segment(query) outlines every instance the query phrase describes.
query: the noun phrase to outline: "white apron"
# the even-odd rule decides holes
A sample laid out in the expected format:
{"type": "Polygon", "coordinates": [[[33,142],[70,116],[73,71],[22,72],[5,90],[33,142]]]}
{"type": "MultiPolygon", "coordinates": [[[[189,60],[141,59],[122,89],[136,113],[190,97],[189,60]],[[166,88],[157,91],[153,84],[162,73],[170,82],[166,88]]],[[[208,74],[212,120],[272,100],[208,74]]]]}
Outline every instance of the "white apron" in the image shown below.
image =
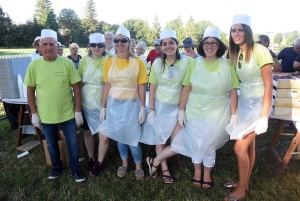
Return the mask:
{"type": "Polygon", "coordinates": [[[83,77],[82,81],[84,84],[81,90],[82,94],[82,106],[83,112],[89,127],[92,134],[95,134],[99,132],[97,129],[101,123],[100,120],[100,115],[102,99],[103,85],[104,87],[103,78],[103,74],[102,69],[97,68],[94,66],[93,59],[89,57],[88,57],[86,61],[87,61],[87,69],[83,77]]]}
{"type": "Polygon", "coordinates": [[[140,139],[141,133],[141,126],[139,123],[139,114],[141,106],[139,97],[137,89],[138,85],[137,81],[139,73],[139,65],[135,59],[130,57],[129,59],[130,61],[128,67],[122,70],[119,69],[116,64],[116,60],[117,56],[115,55],[113,59],[112,65],[108,73],[108,81],[111,86],[108,97],[106,111],[106,120],[100,125],[99,132],[116,141],[122,143],[132,146],[137,146],[140,139]]]}
{"type": "Polygon", "coordinates": [[[188,60],[183,57],[182,56],[175,66],[166,66],[164,71],[161,73],[162,59],[157,59],[152,68],[154,68],[156,73],[156,77],[158,82],[158,86],[156,91],[155,102],[155,108],[156,116],[149,120],[147,119],[143,126],[142,136],[141,137],[140,142],[150,145],[165,144],[172,132],[177,122],[177,118],[182,87],[182,82],[184,78],[188,64],[189,64],[188,60]]]}
{"type": "Polygon", "coordinates": [[[242,62],[241,68],[236,67],[236,72],[241,82],[240,87],[240,94],[238,98],[237,119],[237,126],[235,122],[233,122],[226,127],[226,130],[229,135],[231,140],[239,140],[244,138],[245,136],[254,131],[256,124],[259,119],[262,108],[263,97],[264,93],[264,85],[262,80],[261,71],[260,67],[256,63],[252,53],[249,63],[242,62]]]}
{"type": "Polygon", "coordinates": [[[219,69],[215,72],[211,72],[206,69],[204,65],[204,61],[203,57],[197,57],[197,63],[191,78],[192,89],[189,95],[185,110],[187,121],[186,125],[178,134],[174,139],[171,146],[171,150],[186,156],[193,158],[203,158],[212,152],[221,147],[229,140],[229,138],[225,130],[226,125],[230,122],[230,103],[228,93],[231,89],[231,75],[230,68],[227,64],[226,60],[223,57],[219,58],[220,62],[219,69]]]}

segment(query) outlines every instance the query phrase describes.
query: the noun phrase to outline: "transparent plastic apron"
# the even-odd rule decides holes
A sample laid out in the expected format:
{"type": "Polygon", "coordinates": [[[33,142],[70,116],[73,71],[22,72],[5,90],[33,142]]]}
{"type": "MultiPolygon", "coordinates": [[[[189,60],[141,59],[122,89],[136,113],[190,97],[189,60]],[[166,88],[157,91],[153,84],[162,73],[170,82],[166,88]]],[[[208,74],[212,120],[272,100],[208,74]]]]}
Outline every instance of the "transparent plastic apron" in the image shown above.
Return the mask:
{"type": "Polygon", "coordinates": [[[147,119],[143,126],[142,136],[140,142],[151,145],[161,144],[165,144],[167,140],[170,136],[177,122],[177,118],[182,87],[182,82],[184,78],[188,64],[189,64],[188,60],[183,57],[181,57],[179,61],[176,65],[170,67],[166,66],[163,72],[161,72],[162,62],[161,58],[154,63],[152,68],[154,68],[156,73],[158,84],[156,91],[155,104],[155,108],[156,116],[149,120],[147,119]]]}
{"type": "Polygon", "coordinates": [[[187,120],[187,124],[174,139],[171,146],[171,150],[186,156],[193,158],[203,158],[213,151],[223,146],[229,139],[225,129],[230,120],[230,105],[228,93],[231,89],[231,73],[226,61],[223,57],[219,58],[220,61],[219,68],[216,72],[211,72],[206,69],[204,65],[204,61],[203,57],[198,57],[197,60],[196,66],[191,77],[192,90],[189,94],[188,100],[185,111],[187,120]]]}
{"type": "Polygon", "coordinates": [[[116,64],[116,60],[117,56],[115,55],[113,59],[112,65],[108,73],[108,81],[111,86],[108,97],[106,111],[106,119],[100,126],[99,132],[114,140],[125,144],[133,146],[137,146],[140,139],[141,133],[141,126],[139,123],[139,114],[141,105],[137,90],[138,86],[137,80],[139,73],[139,66],[137,62],[134,58],[129,58],[130,61],[128,67],[122,70],[118,68],[116,64]]]}
{"type": "Polygon", "coordinates": [[[241,68],[236,67],[236,72],[241,82],[240,87],[240,94],[238,98],[237,119],[237,126],[235,121],[233,122],[226,127],[226,130],[232,140],[243,139],[245,136],[254,131],[255,127],[260,115],[262,109],[262,105],[264,92],[264,85],[262,80],[261,71],[260,67],[256,63],[252,53],[249,63],[242,62],[241,68]]]}
{"type": "Polygon", "coordinates": [[[104,87],[103,78],[103,73],[102,69],[97,68],[94,66],[93,59],[89,57],[88,57],[86,61],[87,61],[87,68],[82,80],[84,84],[81,90],[82,94],[82,108],[87,122],[92,134],[95,134],[99,132],[97,129],[101,123],[100,120],[100,115],[102,99],[103,85],[104,87]]]}

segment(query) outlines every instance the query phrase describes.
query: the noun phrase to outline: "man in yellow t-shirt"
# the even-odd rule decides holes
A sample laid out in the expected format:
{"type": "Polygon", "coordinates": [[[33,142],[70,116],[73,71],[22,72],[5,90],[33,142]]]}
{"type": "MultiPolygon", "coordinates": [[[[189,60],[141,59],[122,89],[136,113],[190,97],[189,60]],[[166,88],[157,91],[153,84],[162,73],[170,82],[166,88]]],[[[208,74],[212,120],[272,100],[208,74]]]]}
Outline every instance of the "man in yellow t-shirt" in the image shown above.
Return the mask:
{"type": "Polygon", "coordinates": [[[58,145],[58,137],[57,132],[58,126],[64,133],[68,150],[70,170],[77,183],[86,180],[79,172],[79,152],[76,131],[76,125],[80,126],[83,122],[81,111],[81,97],[80,82],[81,80],[71,61],[65,58],[56,55],[56,49],[58,45],[56,32],[49,29],[43,29],[41,32],[40,46],[43,56],[31,62],[27,70],[24,83],[27,87],[27,93],[28,101],[32,115],[32,123],[35,127],[42,128],[46,139],[53,168],[48,178],[51,179],[56,179],[61,171],[63,164],[60,158],[60,151],[58,145]],[[75,116],[74,113],[74,106],[71,87],[74,89],[75,108],[75,116]],[[36,106],[37,104],[38,112],[36,106]]]}

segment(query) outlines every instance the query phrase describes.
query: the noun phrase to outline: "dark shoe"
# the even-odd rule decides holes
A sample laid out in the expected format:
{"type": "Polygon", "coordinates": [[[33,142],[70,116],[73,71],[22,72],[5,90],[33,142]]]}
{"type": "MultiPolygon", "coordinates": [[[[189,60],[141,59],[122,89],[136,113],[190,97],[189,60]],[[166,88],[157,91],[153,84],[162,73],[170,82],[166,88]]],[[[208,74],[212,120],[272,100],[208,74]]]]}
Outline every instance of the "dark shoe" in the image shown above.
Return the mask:
{"type": "Polygon", "coordinates": [[[159,168],[153,164],[154,158],[148,157],[147,156],[146,161],[148,165],[150,175],[154,178],[157,178],[157,171],[152,171],[152,167],[157,168],[155,169],[159,168]]]}
{"type": "Polygon", "coordinates": [[[95,160],[92,158],[91,157],[88,161],[88,171],[90,174],[93,170],[94,164],[95,164],[95,160]]]}
{"type": "Polygon", "coordinates": [[[79,173],[72,175],[74,178],[76,182],[80,182],[85,181],[85,177],[79,173]]]}
{"type": "Polygon", "coordinates": [[[61,172],[62,169],[60,168],[53,168],[51,171],[50,176],[49,174],[48,179],[56,179],[61,172]]]}
{"type": "MultiPolygon", "coordinates": [[[[173,183],[173,179],[171,175],[163,175],[165,174],[162,175],[164,183],[168,184],[172,184],[173,183]]],[[[169,172],[168,168],[167,170],[163,170],[162,173],[169,172]]]]}
{"type": "Polygon", "coordinates": [[[214,182],[213,181],[209,182],[207,182],[203,180],[202,182],[202,188],[207,189],[209,189],[213,187],[214,186],[214,182]],[[203,185],[207,185],[207,187],[204,187],[203,185]]]}
{"type": "Polygon", "coordinates": [[[200,180],[192,179],[193,184],[196,186],[201,187],[202,185],[202,180],[200,180]],[[199,185],[198,185],[194,183],[199,183],[199,185]]]}
{"type": "Polygon", "coordinates": [[[93,169],[91,173],[89,174],[94,177],[95,177],[99,176],[101,172],[103,169],[103,164],[101,162],[97,161],[96,161],[93,167],[93,169]]]}

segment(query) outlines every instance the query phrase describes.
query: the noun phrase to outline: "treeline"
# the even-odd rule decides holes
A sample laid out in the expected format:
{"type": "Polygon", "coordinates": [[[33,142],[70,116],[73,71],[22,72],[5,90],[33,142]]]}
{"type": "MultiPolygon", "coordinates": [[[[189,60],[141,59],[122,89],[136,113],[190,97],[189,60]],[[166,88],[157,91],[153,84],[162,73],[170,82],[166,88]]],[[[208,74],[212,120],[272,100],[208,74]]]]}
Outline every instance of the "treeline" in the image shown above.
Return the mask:
{"type": "MultiPolygon", "coordinates": [[[[97,21],[98,12],[94,2],[94,0],[87,0],[84,10],[84,16],[81,20],[73,9],[63,8],[57,17],[51,6],[51,0],[36,0],[35,11],[31,20],[29,20],[24,24],[16,24],[10,19],[9,14],[4,12],[0,5],[0,47],[16,47],[22,48],[30,47],[34,38],[40,34],[41,29],[47,28],[52,29],[58,32],[58,39],[62,44],[67,45],[75,42],[84,47],[88,42],[89,34],[97,32],[104,33],[108,31],[115,33],[119,26],[119,24],[110,24],[104,21],[97,21]]],[[[155,39],[159,38],[159,33],[164,29],[174,29],[176,32],[180,45],[185,37],[191,37],[196,44],[201,40],[205,29],[209,26],[219,28],[210,21],[201,21],[195,22],[191,15],[186,23],[183,22],[181,17],[179,16],[175,19],[168,22],[164,28],[161,27],[158,17],[156,15],[151,26],[148,22],[140,19],[129,19],[124,21],[123,24],[129,29],[132,38],[136,39],[136,41],[144,41],[151,46],[155,39]]],[[[284,33],[277,33],[272,42],[281,43],[285,37],[286,42],[281,44],[280,49],[286,46],[290,46],[295,38],[300,37],[299,32],[295,31],[294,32],[284,33]]],[[[221,32],[221,40],[228,46],[228,37],[226,33],[221,32]]],[[[255,40],[259,34],[254,34],[255,40]]]]}

